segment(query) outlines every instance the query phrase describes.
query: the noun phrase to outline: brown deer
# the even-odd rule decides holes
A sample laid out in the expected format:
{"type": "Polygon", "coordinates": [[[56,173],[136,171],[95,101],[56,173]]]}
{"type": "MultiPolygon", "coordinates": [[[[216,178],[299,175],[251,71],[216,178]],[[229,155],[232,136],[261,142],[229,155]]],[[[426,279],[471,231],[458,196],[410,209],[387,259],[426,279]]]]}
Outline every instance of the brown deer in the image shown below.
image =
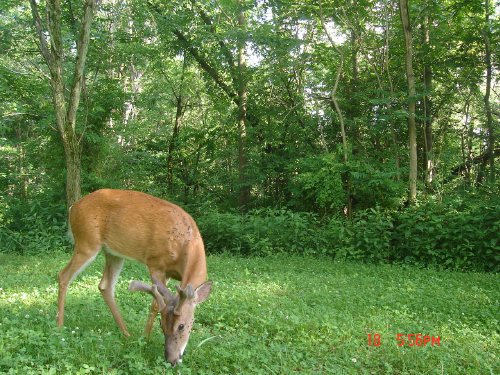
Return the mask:
{"type": "Polygon", "coordinates": [[[181,361],[193,324],[195,307],[206,299],[211,291],[211,282],[206,280],[207,275],[205,254],[203,241],[195,221],[181,208],[167,201],[136,191],[103,189],[91,193],[74,204],[70,209],[69,219],[71,231],[74,241],[74,253],[70,261],[59,274],[59,286],[57,324],[60,328],[64,322],[64,305],[68,287],[72,280],[89,264],[93,261],[102,248],[104,249],[105,265],[99,289],[117,324],[126,337],[129,333],[117,307],[114,297],[115,286],[125,258],[141,262],[147,266],[152,280],[152,285],[135,280],[130,283],[129,290],[147,292],[153,296],[150,314],[144,331],[145,335],[149,335],[158,311],[161,315],[161,327],[165,336],[165,359],[174,366],[181,361]],[[167,289],[166,285],[170,277],[180,281],[175,295],[167,289]]]}

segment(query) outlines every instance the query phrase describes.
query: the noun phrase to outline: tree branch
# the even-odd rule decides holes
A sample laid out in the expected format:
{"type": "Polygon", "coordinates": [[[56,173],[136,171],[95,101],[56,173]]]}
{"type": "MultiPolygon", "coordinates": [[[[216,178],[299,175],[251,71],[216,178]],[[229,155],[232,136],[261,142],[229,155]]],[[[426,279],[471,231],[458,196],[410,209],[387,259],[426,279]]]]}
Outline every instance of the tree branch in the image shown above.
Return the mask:
{"type": "Polygon", "coordinates": [[[43,27],[36,0],[30,0],[31,11],[35,25],[36,30],[40,44],[40,51],[48,66],[52,73],[54,65],[54,59],[52,54],[48,47],[48,44],[43,31],[43,27]]]}
{"type": "MultiPolygon", "coordinates": [[[[218,73],[216,69],[210,65],[208,61],[201,55],[197,48],[195,48],[181,31],[177,29],[173,29],[172,32],[177,38],[180,43],[190,54],[198,63],[203,70],[209,75],[220,89],[238,106],[239,104],[239,100],[237,94],[227,85],[222,76],[218,73]]],[[[158,16],[163,17],[162,13],[155,5],[148,1],[147,3],[150,9],[152,9],[158,16]]]]}
{"type": "Polygon", "coordinates": [[[454,168],[450,172],[452,176],[458,176],[464,171],[468,168],[486,161],[491,157],[495,158],[500,156],[500,149],[493,149],[491,155],[490,154],[489,150],[480,155],[476,156],[469,160],[459,165],[454,168]]]}
{"type": "Polygon", "coordinates": [[[61,28],[62,21],[61,14],[61,7],[60,0],[47,0],[47,8],[48,28],[50,36],[51,52],[53,59],[55,74],[62,76],[63,46],[61,28]]]}
{"type": "Polygon", "coordinates": [[[326,27],[326,24],[324,19],[322,5],[321,0],[319,0],[320,20],[324,30],[333,48],[339,53],[340,57],[340,66],[338,67],[335,81],[334,86],[331,93],[331,105],[338,115],[341,129],[341,134],[343,146],[343,150],[344,162],[348,163],[347,140],[346,135],[343,115],[337,100],[336,95],[337,90],[339,81],[342,74],[344,60],[344,56],[338,47],[336,46],[332,36],[330,34],[326,27]]]}
{"type": "Polygon", "coordinates": [[[181,43],[191,55],[199,64],[202,68],[214,81],[226,94],[236,105],[239,105],[239,100],[237,95],[230,88],[219,74],[206,60],[199,52],[196,48],[192,46],[182,32],[178,30],[174,30],[173,32],[181,43]]]}
{"type": "Polygon", "coordinates": [[[197,4],[196,0],[191,0],[193,7],[196,7],[197,11],[204,22],[209,28],[210,32],[214,35],[221,50],[221,51],[225,58],[230,68],[230,72],[234,82],[238,81],[237,80],[235,72],[235,65],[234,61],[233,56],[224,41],[217,37],[216,28],[213,22],[207,13],[204,12],[197,4]]]}
{"type": "Polygon", "coordinates": [[[78,42],[77,43],[77,57],[70,98],[67,116],[68,121],[70,125],[74,129],[76,121],[76,114],[80,100],[82,81],[83,83],[83,73],[89,45],[91,24],[94,11],[96,7],[96,0],[86,0],[84,8],[84,12],[81,24],[78,42]]]}

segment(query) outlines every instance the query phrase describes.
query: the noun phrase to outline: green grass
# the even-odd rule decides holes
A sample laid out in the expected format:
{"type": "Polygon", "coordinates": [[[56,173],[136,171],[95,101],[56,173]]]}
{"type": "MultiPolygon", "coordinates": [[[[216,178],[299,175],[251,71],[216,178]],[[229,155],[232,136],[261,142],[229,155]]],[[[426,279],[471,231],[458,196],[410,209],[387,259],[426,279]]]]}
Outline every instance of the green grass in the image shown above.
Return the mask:
{"type": "Polygon", "coordinates": [[[150,303],[148,295],[127,292],[128,283],[132,278],[148,279],[144,266],[127,261],[117,287],[117,299],[132,336],[128,340],[122,337],[97,289],[103,265],[102,255],[71,285],[67,299],[65,329],[57,330],[55,324],[57,290],[56,275],[71,255],[58,253],[45,256],[16,256],[0,254],[0,373],[34,373],[171,374],[235,374],[239,373],[284,374],[499,374],[499,275],[490,274],[446,272],[398,266],[338,263],[326,258],[296,257],[241,258],[228,256],[210,256],[208,262],[210,279],[215,281],[213,293],[207,302],[198,308],[195,325],[182,366],[173,370],[163,360],[163,337],[157,324],[149,341],[141,336],[150,303]],[[440,337],[440,346],[397,347],[396,333],[419,333],[440,337]],[[382,339],[380,347],[368,346],[367,333],[379,333],[382,339]]]}

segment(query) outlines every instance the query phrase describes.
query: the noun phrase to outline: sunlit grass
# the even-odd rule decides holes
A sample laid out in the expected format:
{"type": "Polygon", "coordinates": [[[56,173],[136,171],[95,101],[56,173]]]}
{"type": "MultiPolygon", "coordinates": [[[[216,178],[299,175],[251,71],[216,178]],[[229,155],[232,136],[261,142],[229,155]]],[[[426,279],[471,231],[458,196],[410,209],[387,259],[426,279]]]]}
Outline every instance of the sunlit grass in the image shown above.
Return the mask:
{"type": "Polygon", "coordinates": [[[71,255],[58,253],[45,256],[22,256],[0,255],[0,373],[68,373],[145,374],[149,373],[214,374],[256,373],[269,374],[305,373],[310,374],[377,374],[382,373],[405,374],[499,374],[499,334],[498,330],[499,276],[492,274],[464,274],[397,266],[338,263],[328,258],[293,257],[241,258],[226,256],[209,256],[209,278],[214,280],[214,291],[208,301],[199,307],[194,328],[183,365],[172,370],[163,360],[163,337],[157,324],[149,341],[141,336],[151,301],[147,295],[127,292],[128,281],[136,278],[147,280],[146,267],[127,261],[117,287],[117,300],[132,335],[128,340],[122,337],[97,289],[103,265],[101,256],[71,285],[67,299],[65,328],[59,331],[55,326],[57,290],[56,275],[71,255]],[[396,333],[440,336],[441,346],[397,347],[396,333]],[[379,333],[382,341],[380,347],[368,346],[367,333],[379,333]]]}

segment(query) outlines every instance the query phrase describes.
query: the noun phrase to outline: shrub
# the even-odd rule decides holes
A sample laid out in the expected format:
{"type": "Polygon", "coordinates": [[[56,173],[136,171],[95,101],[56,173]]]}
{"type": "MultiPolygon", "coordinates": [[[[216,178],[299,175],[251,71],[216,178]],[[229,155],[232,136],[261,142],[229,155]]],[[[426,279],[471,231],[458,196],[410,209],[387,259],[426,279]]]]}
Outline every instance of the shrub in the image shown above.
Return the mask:
{"type": "Polygon", "coordinates": [[[463,201],[454,201],[446,203],[428,203],[421,206],[409,209],[394,216],[395,226],[392,241],[395,259],[399,260],[460,270],[476,270],[499,271],[500,249],[498,242],[498,233],[500,233],[500,223],[498,215],[500,208],[499,199],[480,204],[473,200],[463,201]]]}
{"type": "Polygon", "coordinates": [[[268,255],[279,252],[283,252],[299,254],[308,254],[320,252],[327,246],[325,239],[321,234],[319,221],[315,214],[307,213],[299,213],[286,210],[262,209],[260,210],[253,210],[245,214],[233,212],[227,213],[220,213],[216,211],[209,211],[202,215],[197,221],[206,243],[207,251],[212,253],[229,252],[245,255],[268,255]]]}
{"type": "Polygon", "coordinates": [[[365,210],[356,215],[352,222],[347,224],[351,228],[350,233],[352,233],[351,246],[355,251],[355,259],[363,260],[373,262],[387,261],[390,259],[391,247],[391,238],[393,226],[392,218],[387,212],[378,208],[365,210]]]}
{"type": "Polygon", "coordinates": [[[67,228],[65,208],[63,204],[59,204],[44,200],[33,200],[29,201],[19,200],[12,200],[4,208],[4,212],[2,218],[3,224],[0,228],[0,244],[2,244],[0,251],[22,254],[34,254],[53,251],[62,247],[68,244],[68,240],[66,236],[67,228]]]}
{"type": "Polygon", "coordinates": [[[308,210],[312,208],[329,212],[341,212],[346,200],[342,178],[342,174],[345,173],[345,167],[343,163],[338,160],[339,156],[335,154],[330,154],[320,157],[314,157],[303,159],[292,167],[296,169],[293,174],[293,178],[290,184],[291,200],[290,205],[300,210],[308,210]]]}

